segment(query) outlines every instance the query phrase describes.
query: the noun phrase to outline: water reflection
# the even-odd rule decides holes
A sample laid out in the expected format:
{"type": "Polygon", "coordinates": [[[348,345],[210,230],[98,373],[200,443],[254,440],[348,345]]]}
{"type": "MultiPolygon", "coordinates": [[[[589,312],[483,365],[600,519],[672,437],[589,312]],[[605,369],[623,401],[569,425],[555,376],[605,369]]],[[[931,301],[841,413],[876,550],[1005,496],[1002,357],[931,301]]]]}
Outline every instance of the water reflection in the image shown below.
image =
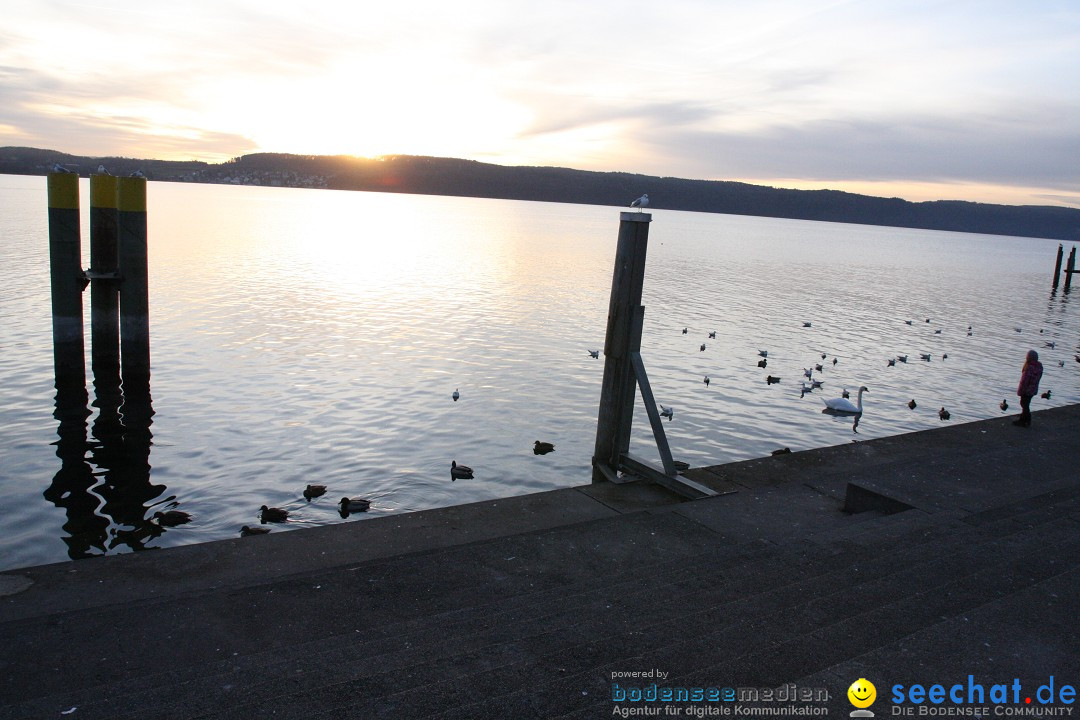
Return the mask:
{"type": "Polygon", "coordinates": [[[92,427],[92,439],[88,437],[88,419],[91,415],[85,385],[58,382],[54,415],[58,422],[56,452],[62,466],[42,495],[54,505],[65,509],[68,517],[62,528],[68,535],[62,539],[68,548],[68,557],[77,559],[101,555],[122,545],[132,550],[147,549],[147,543],[162,534],[164,528],[150,520],[150,510],[167,488],[150,482],[151,467],[149,461],[153,412],[149,384],[134,384],[122,389],[119,374],[103,369],[94,379],[96,415],[92,427]]]}

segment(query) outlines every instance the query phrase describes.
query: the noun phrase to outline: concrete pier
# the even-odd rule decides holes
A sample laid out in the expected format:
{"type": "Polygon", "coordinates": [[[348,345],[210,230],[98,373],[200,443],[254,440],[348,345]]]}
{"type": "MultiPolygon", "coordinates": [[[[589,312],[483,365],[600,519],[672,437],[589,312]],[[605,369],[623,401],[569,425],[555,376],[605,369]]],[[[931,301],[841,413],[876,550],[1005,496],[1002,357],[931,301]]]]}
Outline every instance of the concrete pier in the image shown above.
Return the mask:
{"type": "Polygon", "coordinates": [[[320,528],[9,571],[0,576],[0,718],[608,718],[627,706],[691,718],[690,708],[813,707],[844,718],[854,709],[845,693],[852,682],[865,677],[877,687],[876,717],[892,716],[894,687],[1008,684],[1010,709],[1041,708],[1036,692],[1053,678],[1055,692],[1080,682],[1080,405],[1036,412],[1031,429],[1014,427],[1013,416],[686,472],[693,479],[727,494],[688,502],[654,485],[587,484],[543,493],[320,528]],[[657,687],[825,690],[827,701],[670,702],[616,701],[619,689],[657,687]],[[1011,702],[1014,678],[1021,688],[1018,703],[1011,702]]]}

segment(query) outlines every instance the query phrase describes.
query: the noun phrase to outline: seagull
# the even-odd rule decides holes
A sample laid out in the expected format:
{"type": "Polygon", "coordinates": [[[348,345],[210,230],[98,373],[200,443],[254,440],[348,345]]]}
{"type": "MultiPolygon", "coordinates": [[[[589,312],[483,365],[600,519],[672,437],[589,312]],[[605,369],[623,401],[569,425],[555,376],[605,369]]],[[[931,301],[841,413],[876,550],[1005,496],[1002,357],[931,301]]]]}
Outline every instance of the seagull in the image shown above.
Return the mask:
{"type": "Polygon", "coordinates": [[[107,175],[109,174],[104,165],[100,163],[97,169],[97,174],[103,174],[107,175]]]}
{"type": "Polygon", "coordinates": [[[144,178],[146,177],[144,173],[140,170],[137,169],[130,174],[130,177],[140,178],[144,178]]]}
{"type": "Polygon", "coordinates": [[[1053,349],[1056,345],[1056,341],[1051,341],[1047,342],[1044,342],[1044,346],[1053,349]]]}
{"type": "Polygon", "coordinates": [[[920,354],[920,358],[928,362],[932,359],[930,354],[920,354]]]}
{"type": "Polygon", "coordinates": [[[716,335],[716,333],[715,331],[711,331],[708,336],[710,340],[711,339],[715,339],[716,335]]]}
{"type": "Polygon", "coordinates": [[[811,383],[811,389],[817,389],[822,387],[824,381],[814,380],[812,378],[811,383]]]}
{"type": "Polygon", "coordinates": [[[455,390],[452,394],[452,398],[455,402],[459,400],[460,396],[459,389],[455,389],[455,390]]]}
{"type": "Polygon", "coordinates": [[[599,356],[599,350],[587,350],[588,354],[594,359],[597,359],[599,356]]]}
{"type": "Polygon", "coordinates": [[[673,408],[670,407],[666,407],[661,404],[660,407],[661,409],[660,416],[667,417],[669,421],[673,418],[673,408]]]}
{"type": "Polygon", "coordinates": [[[887,360],[887,366],[891,367],[895,366],[896,362],[896,358],[891,359],[887,360]]]}
{"type": "Polygon", "coordinates": [[[912,321],[910,320],[904,320],[905,324],[910,325],[908,326],[912,325],[912,321]]]}
{"type": "Polygon", "coordinates": [[[802,323],[802,327],[807,328],[812,327],[812,323],[810,322],[805,321],[802,323]]]}
{"type": "Polygon", "coordinates": [[[781,378],[776,376],[767,375],[766,381],[768,385],[775,384],[780,382],[781,378]]]}
{"type": "Polygon", "coordinates": [[[638,208],[638,212],[649,204],[649,199],[647,194],[643,194],[642,196],[635,200],[631,202],[629,207],[634,208],[638,208]]]}
{"type": "Polygon", "coordinates": [[[903,355],[901,356],[897,356],[897,360],[902,363],[906,364],[908,360],[908,356],[907,355],[903,355]]]}
{"type": "Polygon", "coordinates": [[[451,472],[452,480],[461,479],[472,479],[474,476],[474,472],[472,468],[464,465],[458,465],[456,461],[452,461],[451,472]]]}
{"type": "Polygon", "coordinates": [[[813,369],[804,368],[804,376],[809,379],[812,378],[813,369]]]}
{"type": "Polygon", "coordinates": [[[907,404],[909,408],[913,410],[917,407],[917,402],[913,399],[911,399],[908,404],[907,404]]]}
{"type": "Polygon", "coordinates": [[[66,168],[59,163],[55,163],[52,167],[52,172],[74,174],[74,171],[66,168]]]}
{"type": "Polygon", "coordinates": [[[1064,367],[1065,363],[1065,361],[1063,360],[1059,360],[1058,363],[1059,367],[1064,367]]]}
{"type": "Polygon", "coordinates": [[[760,350],[759,348],[758,353],[759,357],[767,358],[768,354],[768,350],[760,350]]]}
{"type": "Polygon", "coordinates": [[[939,418],[942,420],[946,420],[950,419],[951,415],[943,406],[939,411],[939,418]]]}
{"type": "Polygon", "coordinates": [[[1002,411],[1007,411],[1009,406],[1008,407],[1007,399],[1003,399],[999,406],[1002,411]]]}

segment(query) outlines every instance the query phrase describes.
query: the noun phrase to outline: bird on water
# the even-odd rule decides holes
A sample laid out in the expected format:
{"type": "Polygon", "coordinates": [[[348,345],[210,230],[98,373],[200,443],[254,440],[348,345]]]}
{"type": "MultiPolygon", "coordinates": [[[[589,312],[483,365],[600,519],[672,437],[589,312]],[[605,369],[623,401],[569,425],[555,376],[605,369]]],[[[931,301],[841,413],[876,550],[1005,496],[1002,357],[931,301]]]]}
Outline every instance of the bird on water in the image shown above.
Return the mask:
{"type": "Polygon", "coordinates": [[[670,407],[666,407],[661,404],[660,407],[661,409],[660,416],[667,417],[669,421],[673,418],[673,408],[670,407]]]}
{"type": "Polygon", "coordinates": [[[554,444],[537,440],[534,444],[533,452],[537,455],[541,455],[549,453],[555,450],[554,444]]]}
{"type": "Polygon", "coordinates": [[[303,492],[303,495],[307,501],[309,501],[317,497],[324,495],[327,491],[327,487],[324,485],[320,485],[308,484],[303,492]]]}
{"type": "Polygon", "coordinates": [[[370,508],[371,504],[370,500],[363,498],[355,498],[343,497],[339,502],[340,509],[343,513],[354,512],[365,512],[370,508]]]}
{"type": "Polygon", "coordinates": [[[286,522],[289,513],[288,510],[274,507],[270,507],[263,505],[260,509],[260,519],[262,523],[271,522],[286,522]]]}
{"type": "Polygon", "coordinates": [[[461,479],[472,479],[474,476],[474,472],[472,468],[464,465],[457,464],[456,461],[452,461],[451,472],[452,480],[461,479]]]}
{"type": "Polygon", "coordinates": [[[452,394],[452,400],[456,402],[460,397],[459,389],[455,389],[455,390],[452,394]]]}
{"type": "Polygon", "coordinates": [[[240,530],[241,535],[243,536],[264,535],[270,532],[270,528],[254,527],[244,525],[240,530]]]}
{"type": "Polygon", "coordinates": [[[170,510],[163,512],[155,512],[153,517],[157,522],[157,524],[163,527],[173,527],[190,522],[191,518],[190,514],[186,512],[177,510],[170,510]]]}
{"type": "Polygon", "coordinates": [[[636,199],[630,203],[629,207],[638,209],[638,212],[641,212],[641,209],[649,205],[649,199],[647,194],[643,194],[642,196],[636,199]]]}

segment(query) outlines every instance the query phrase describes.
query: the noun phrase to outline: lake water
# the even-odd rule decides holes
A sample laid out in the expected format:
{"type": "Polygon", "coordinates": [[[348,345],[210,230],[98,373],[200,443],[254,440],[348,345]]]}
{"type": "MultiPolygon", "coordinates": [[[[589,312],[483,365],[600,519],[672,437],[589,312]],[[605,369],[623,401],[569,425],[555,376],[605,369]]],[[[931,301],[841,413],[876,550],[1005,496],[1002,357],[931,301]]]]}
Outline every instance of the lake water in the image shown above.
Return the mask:
{"type": "MultiPolygon", "coordinates": [[[[276,532],[588,483],[604,359],[591,359],[586,350],[602,348],[620,208],[320,190],[149,183],[148,196],[153,417],[150,426],[125,428],[113,402],[88,379],[89,407],[57,408],[52,367],[46,178],[0,176],[0,259],[6,272],[0,288],[0,569],[236,536],[241,525],[256,525],[261,504],[288,507],[293,515],[276,532]],[[163,531],[145,522],[155,511],[173,507],[192,513],[193,523],[163,531]],[[335,504],[344,495],[369,497],[372,510],[342,519],[335,504]],[[476,479],[451,482],[449,467],[453,459],[476,469],[476,479]],[[328,484],[330,493],[309,503],[300,494],[307,483],[328,484]],[[556,444],[552,454],[533,455],[535,439],[556,444]]],[[[784,446],[799,450],[938,427],[943,405],[956,423],[1000,416],[1003,397],[1018,410],[1015,389],[1025,351],[1039,349],[1052,399],[1035,398],[1034,409],[1080,401],[1079,324],[1068,295],[1049,291],[1057,241],[654,210],[643,303],[646,308],[642,352],[657,401],[675,409],[665,427],[675,457],[698,467],[758,457],[784,446]],[[850,419],[822,414],[823,400],[868,385],[857,435],[850,419]],[[802,370],[823,362],[823,388],[801,398],[802,370]],[[758,368],[758,349],[768,349],[768,367],[758,368]],[[908,364],[885,362],[899,354],[909,354],[908,364]]],[[[632,452],[655,459],[655,445],[639,398],[632,452]]],[[[88,186],[83,180],[83,216],[88,223],[88,186]]]]}

